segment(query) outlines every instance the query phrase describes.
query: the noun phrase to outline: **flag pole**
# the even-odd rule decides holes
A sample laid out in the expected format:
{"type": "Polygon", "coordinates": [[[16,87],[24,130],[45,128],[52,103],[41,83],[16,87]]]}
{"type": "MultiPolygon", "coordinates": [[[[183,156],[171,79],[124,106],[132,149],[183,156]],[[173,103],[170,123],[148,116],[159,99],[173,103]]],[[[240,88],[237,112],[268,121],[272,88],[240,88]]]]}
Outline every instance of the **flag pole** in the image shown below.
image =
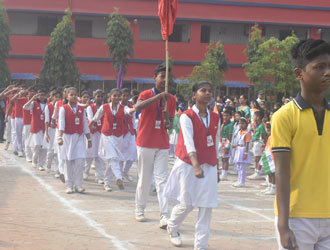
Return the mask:
{"type": "MultiPolygon", "coordinates": [[[[168,42],[168,38],[165,42],[166,54],[166,68],[165,85],[165,92],[168,93],[169,77],[169,57],[168,42]]],[[[167,110],[167,101],[165,101],[165,110],[167,110]]]]}

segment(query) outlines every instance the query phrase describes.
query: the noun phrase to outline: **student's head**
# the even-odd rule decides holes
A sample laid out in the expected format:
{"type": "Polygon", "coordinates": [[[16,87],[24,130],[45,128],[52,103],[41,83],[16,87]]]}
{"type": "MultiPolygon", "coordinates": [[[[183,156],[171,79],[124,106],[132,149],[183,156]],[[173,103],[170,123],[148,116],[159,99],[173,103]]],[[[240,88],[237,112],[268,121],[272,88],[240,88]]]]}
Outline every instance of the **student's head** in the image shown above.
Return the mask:
{"type": "Polygon", "coordinates": [[[103,97],[104,95],[102,90],[100,89],[98,89],[93,92],[94,101],[97,105],[101,105],[103,102],[103,97]]]}
{"type": "Polygon", "coordinates": [[[130,97],[130,93],[129,89],[125,88],[124,88],[120,91],[122,92],[121,101],[123,105],[126,105],[127,104],[130,97]]]}
{"type": "Polygon", "coordinates": [[[265,101],[260,101],[259,104],[260,108],[264,110],[266,110],[267,109],[265,101]]]}
{"type": "Polygon", "coordinates": [[[181,94],[177,94],[175,95],[177,104],[183,103],[185,101],[183,96],[181,94]]]}
{"type": "Polygon", "coordinates": [[[136,89],[132,89],[130,93],[131,96],[134,96],[139,95],[139,91],[136,89]]]}
{"type": "Polygon", "coordinates": [[[222,103],[223,101],[223,99],[219,94],[216,98],[216,102],[218,103],[222,103]]]}
{"type": "Polygon", "coordinates": [[[239,99],[240,106],[241,105],[246,106],[248,102],[248,100],[247,96],[243,95],[241,95],[239,99]]]}
{"type": "Polygon", "coordinates": [[[264,100],[265,99],[265,95],[263,91],[259,91],[258,93],[258,97],[260,100],[264,100]]]}
{"type": "Polygon", "coordinates": [[[239,119],[242,117],[244,117],[244,113],[240,111],[236,111],[234,115],[235,122],[239,122],[239,119]]]}
{"type": "MultiPolygon", "coordinates": [[[[161,64],[157,66],[156,67],[154,71],[154,78],[156,85],[156,89],[160,92],[166,91],[165,90],[165,82],[166,70],[166,66],[162,64],[161,64]]],[[[169,68],[169,73],[171,72],[171,68],[169,68]]]]}
{"type": "Polygon", "coordinates": [[[28,88],[28,95],[29,97],[33,97],[37,92],[36,88],[33,86],[32,86],[28,88]]]}
{"type": "Polygon", "coordinates": [[[281,108],[281,104],[277,102],[276,104],[275,102],[273,109],[276,110],[280,109],[281,108]]]}
{"type": "Polygon", "coordinates": [[[268,136],[272,135],[271,134],[271,124],[272,123],[268,122],[266,124],[266,131],[268,136]]]}
{"type": "Polygon", "coordinates": [[[188,109],[193,107],[194,103],[195,102],[191,99],[189,99],[188,102],[188,109]]]}
{"type": "Polygon", "coordinates": [[[82,104],[87,104],[90,100],[91,98],[89,92],[86,90],[85,90],[81,92],[81,96],[80,100],[82,104]]]}
{"type": "Polygon", "coordinates": [[[265,123],[270,121],[270,116],[269,112],[265,111],[267,112],[264,112],[264,115],[262,121],[265,123]]]}
{"type": "Polygon", "coordinates": [[[264,116],[263,112],[261,111],[256,111],[254,114],[253,119],[255,122],[260,123],[262,120],[264,116]]]}
{"type": "Polygon", "coordinates": [[[118,103],[120,102],[122,93],[120,89],[116,88],[115,88],[111,90],[110,95],[110,99],[112,103],[116,105],[116,104],[120,104],[118,103]]]}
{"type": "Polygon", "coordinates": [[[226,122],[230,121],[230,120],[232,117],[232,113],[230,109],[225,109],[223,112],[223,120],[226,122]]]}
{"type": "Polygon", "coordinates": [[[211,83],[210,83],[206,81],[200,81],[196,83],[195,83],[192,89],[193,94],[193,98],[195,99],[196,104],[200,103],[201,104],[207,105],[210,102],[212,95],[211,96],[212,91],[211,87],[211,83]]]}
{"type": "Polygon", "coordinates": [[[322,40],[307,39],[309,40],[303,40],[297,43],[291,50],[291,58],[294,69],[294,73],[296,78],[300,83],[302,88],[310,93],[319,93],[324,92],[329,89],[330,83],[330,44],[322,40]]]}
{"type": "Polygon", "coordinates": [[[53,93],[53,101],[56,102],[62,99],[62,91],[60,90],[55,90],[53,93]]]}
{"type": "Polygon", "coordinates": [[[248,126],[248,121],[245,117],[241,117],[239,120],[239,123],[238,123],[241,130],[246,130],[248,126]]]}
{"type": "Polygon", "coordinates": [[[68,102],[72,104],[76,104],[77,100],[78,92],[77,94],[77,89],[73,87],[68,87],[70,88],[66,88],[66,89],[65,93],[66,92],[65,96],[68,102]]]}
{"type": "Polygon", "coordinates": [[[37,101],[43,103],[45,103],[47,100],[46,95],[47,93],[45,89],[41,88],[36,92],[38,93],[38,97],[37,101]]]}
{"type": "Polygon", "coordinates": [[[134,106],[137,102],[139,96],[137,95],[136,95],[132,97],[132,103],[134,106]]]}

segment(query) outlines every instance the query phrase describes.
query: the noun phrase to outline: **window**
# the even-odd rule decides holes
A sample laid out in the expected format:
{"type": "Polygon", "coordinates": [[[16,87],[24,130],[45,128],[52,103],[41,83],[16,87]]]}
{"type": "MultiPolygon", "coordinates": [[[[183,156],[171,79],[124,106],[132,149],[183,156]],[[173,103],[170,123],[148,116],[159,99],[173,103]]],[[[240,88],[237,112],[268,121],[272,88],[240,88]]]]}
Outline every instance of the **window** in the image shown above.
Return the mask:
{"type": "Polygon", "coordinates": [[[86,38],[91,38],[92,36],[92,20],[76,20],[76,28],[75,26],[76,31],[76,35],[77,37],[86,38]]]}
{"type": "Polygon", "coordinates": [[[280,30],[279,33],[279,40],[284,40],[286,37],[291,36],[292,32],[292,30],[288,29],[283,29],[285,30],[280,30]]]}
{"type": "Polygon", "coordinates": [[[48,36],[52,33],[56,26],[58,22],[58,18],[56,17],[52,17],[38,16],[37,23],[37,27],[38,27],[37,31],[37,35],[42,36],[48,36]]]}
{"type": "Polygon", "coordinates": [[[182,40],[183,26],[178,24],[178,25],[175,24],[173,28],[173,32],[171,36],[170,35],[168,40],[172,42],[181,42],[182,40]]]}
{"type": "Polygon", "coordinates": [[[201,37],[200,42],[203,43],[210,43],[211,27],[210,25],[202,25],[201,28],[201,37]]]}

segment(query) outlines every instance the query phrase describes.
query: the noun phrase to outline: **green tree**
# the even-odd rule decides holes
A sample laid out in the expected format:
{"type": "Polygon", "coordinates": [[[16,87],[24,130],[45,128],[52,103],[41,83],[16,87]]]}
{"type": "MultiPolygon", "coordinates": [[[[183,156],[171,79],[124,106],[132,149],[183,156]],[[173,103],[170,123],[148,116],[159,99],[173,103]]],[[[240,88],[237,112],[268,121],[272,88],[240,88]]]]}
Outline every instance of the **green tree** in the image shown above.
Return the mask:
{"type": "Polygon", "coordinates": [[[223,84],[222,80],[224,76],[224,72],[228,69],[228,61],[224,51],[222,43],[219,41],[216,43],[210,43],[207,48],[207,52],[205,53],[205,57],[201,64],[194,67],[192,72],[190,76],[186,79],[191,82],[195,82],[203,80],[208,81],[213,84],[213,87],[216,92],[223,84]]]}
{"type": "Polygon", "coordinates": [[[51,34],[51,38],[49,44],[47,45],[45,55],[43,61],[43,66],[40,75],[40,79],[42,84],[50,86],[50,85],[61,86],[68,84],[77,84],[79,80],[79,73],[76,65],[74,61],[73,57],[72,49],[76,38],[74,28],[72,21],[72,15],[69,9],[67,9],[66,14],[58,24],[54,30],[51,34]]]}
{"type": "Polygon", "coordinates": [[[8,58],[9,52],[11,48],[9,37],[9,32],[8,19],[5,7],[4,6],[2,0],[0,0],[0,86],[4,86],[9,84],[11,79],[11,75],[8,66],[6,62],[6,58],[8,58]]]}
{"type": "Polygon", "coordinates": [[[106,43],[109,47],[108,55],[113,58],[113,66],[118,73],[122,64],[123,70],[123,74],[127,73],[126,72],[126,68],[128,64],[128,56],[133,57],[134,55],[133,46],[134,42],[133,35],[130,25],[129,21],[125,18],[119,15],[118,14],[118,9],[115,9],[115,11],[109,15],[109,21],[107,25],[107,36],[106,43]]]}

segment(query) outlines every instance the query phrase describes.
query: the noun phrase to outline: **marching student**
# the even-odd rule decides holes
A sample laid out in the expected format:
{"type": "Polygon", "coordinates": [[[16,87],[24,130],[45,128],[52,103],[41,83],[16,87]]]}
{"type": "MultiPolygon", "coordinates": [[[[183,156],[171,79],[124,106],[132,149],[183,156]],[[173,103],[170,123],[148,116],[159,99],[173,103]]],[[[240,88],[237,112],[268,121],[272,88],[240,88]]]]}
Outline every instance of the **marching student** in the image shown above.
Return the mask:
{"type": "Polygon", "coordinates": [[[235,155],[233,161],[233,163],[237,165],[238,175],[238,181],[232,184],[233,187],[244,187],[245,185],[246,171],[246,165],[250,163],[251,163],[251,155],[249,149],[249,147],[251,139],[251,134],[248,129],[248,121],[245,117],[241,117],[239,120],[239,126],[240,128],[238,142],[236,146],[235,155]]]}
{"type": "Polygon", "coordinates": [[[232,114],[230,110],[231,109],[225,109],[223,113],[223,123],[221,127],[221,150],[222,154],[221,159],[222,157],[222,171],[220,179],[223,181],[228,181],[227,177],[229,166],[229,160],[231,153],[230,148],[231,150],[231,143],[233,131],[233,122],[231,122],[232,114]]]}
{"type": "Polygon", "coordinates": [[[47,171],[51,173],[51,167],[53,159],[55,164],[54,167],[55,173],[55,177],[59,179],[58,158],[54,150],[55,146],[55,145],[56,124],[52,123],[52,118],[54,111],[56,102],[57,102],[62,99],[62,94],[60,90],[56,90],[51,93],[50,99],[49,97],[50,102],[48,104],[45,109],[45,137],[47,144],[47,152],[46,163],[47,171]]]}
{"type": "Polygon", "coordinates": [[[88,148],[92,148],[92,143],[86,114],[85,107],[78,104],[77,99],[77,90],[72,87],[66,89],[66,93],[67,103],[63,105],[60,109],[58,122],[59,126],[57,141],[60,147],[60,154],[61,160],[65,161],[64,171],[65,175],[66,193],[71,194],[75,191],[79,193],[86,192],[82,187],[83,179],[84,162],[86,157],[86,146],[84,138],[84,134],[86,136],[88,143],[88,148]]]}
{"type": "Polygon", "coordinates": [[[39,89],[36,95],[35,95],[22,107],[26,110],[32,110],[32,117],[31,121],[29,145],[33,149],[32,164],[34,168],[38,167],[40,171],[44,171],[44,165],[46,161],[46,157],[47,151],[44,138],[45,126],[45,109],[47,105],[46,91],[42,89],[39,89]]]}
{"type": "MultiPolygon", "coordinates": [[[[25,155],[27,163],[28,162],[32,162],[33,152],[33,151],[29,144],[30,137],[30,133],[32,116],[32,111],[34,110],[27,110],[23,108],[23,125],[22,142],[25,155]]],[[[33,86],[32,86],[28,88],[28,97],[27,95],[28,101],[35,95],[37,91],[35,87],[33,86]]]]}
{"type": "Polygon", "coordinates": [[[252,138],[253,145],[253,149],[252,149],[255,159],[255,173],[247,177],[248,179],[253,180],[259,180],[264,178],[261,174],[261,167],[259,163],[260,160],[262,155],[262,149],[266,143],[267,133],[264,125],[262,121],[264,115],[262,111],[256,111],[253,118],[255,123],[255,127],[254,132],[252,138]]]}
{"type": "MultiPolygon", "coordinates": [[[[137,151],[135,139],[135,133],[136,135],[135,128],[135,113],[131,115],[133,116],[127,115],[125,115],[124,126],[124,131],[123,144],[124,146],[122,152],[124,159],[125,160],[120,163],[121,164],[123,175],[124,178],[129,181],[133,181],[132,177],[129,175],[129,171],[132,165],[136,160],[137,162],[137,151]]],[[[130,92],[128,89],[124,88],[123,90],[122,88],[121,104],[125,107],[133,108],[133,105],[127,102],[130,98],[129,94],[130,92]]]]}
{"type": "Polygon", "coordinates": [[[104,189],[107,191],[111,191],[110,182],[111,184],[112,174],[114,174],[116,181],[117,186],[122,190],[124,189],[122,172],[120,166],[120,161],[125,160],[122,154],[123,138],[125,114],[130,114],[134,113],[135,109],[131,109],[127,107],[122,106],[120,103],[121,94],[122,94],[120,89],[115,88],[111,90],[109,95],[110,97],[109,101],[112,101],[109,103],[103,104],[97,111],[92,121],[89,126],[92,127],[100,120],[103,118],[103,123],[101,131],[101,136],[99,150],[99,155],[105,162],[106,166],[104,182],[104,189]]]}
{"type": "Polygon", "coordinates": [[[91,97],[88,91],[86,90],[85,90],[81,92],[81,96],[79,100],[79,104],[80,104],[87,107],[90,103],[91,99],[91,97]]]}
{"type": "MultiPolygon", "coordinates": [[[[103,178],[104,166],[104,161],[99,157],[98,153],[101,135],[101,131],[103,122],[103,117],[97,123],[90,127],[90,131],[92,143],[92,147],[87,149],[86,154],[86,158],[84,170],[84,179],[86,180],[88,177],[92,162],[94,161],[96,182],[100,184],[104,184],[103,178]]],[[[99,90],[94,91],[94,103],[90,104],[86,109],[87,113],[88,122],[91,123],[98,109],[102,106],[104,101],[103,94],[103,90],[97,89],[99,90]]]]}
{"type": "Polygon", "coordinates": [[[211,83],[204,81],[200,81],[193,86],[193,95],[196,101],[194,106],[183,113],[180,117],[180,132],[176,152],[177,157],[165,188],[165,196],[178,202],[174,207],[170,216],[167,229],[170,237],[170,242],[177,247],[183,245],[178,230],[188,214],[196,207],[199,209],[197,222],[195,226],[195,234],[194,249],[204,249],[208,244],[209,239],[212,208],[217,207],[217,185],[218,179],[217,170],[219,154],[218,148],[220,135],[220,115],[208,109],[208,104],[211,98],[211,83]]]}

